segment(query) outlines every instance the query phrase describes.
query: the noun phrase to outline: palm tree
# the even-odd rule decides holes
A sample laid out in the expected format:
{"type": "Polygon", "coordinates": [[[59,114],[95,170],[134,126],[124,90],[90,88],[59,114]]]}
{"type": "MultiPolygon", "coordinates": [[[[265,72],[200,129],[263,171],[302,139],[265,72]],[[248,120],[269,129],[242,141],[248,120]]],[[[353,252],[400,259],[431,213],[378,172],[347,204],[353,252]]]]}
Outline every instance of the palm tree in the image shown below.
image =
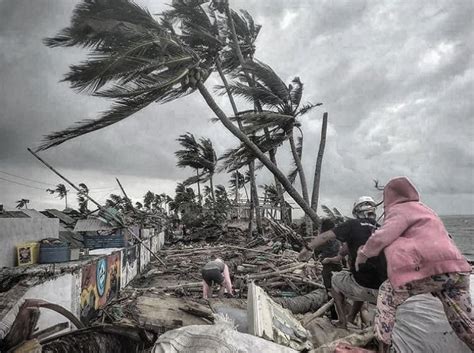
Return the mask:
{"type": "Polygon", "coordinates": [[[153,207],[153,203],[155,199],[155,195],[153,192],[149,191],[148,190],[144,196],[143,203],[144,208],[149,211],[151,211],[153,207]]]}
{"type": "Polygon", "coordinates": [[[215,202],[215,194],[213,182],[213,177],[215,172],[218,159],[211,140],[207,138],[201,138],[199,146],[200,150],[199,160],[209,180],[210,184],[212,200],[215,202]]]}
{"type": "Polygon", "coordinates": [[[15,202],[17,203],[16,207],[17,209],[21,209],[23,208],[28,209],[28,206],[27,206],[30,201],[30,200],[23,198],[15,202]]]}
{"type": "Polygon", "coordinates": [[[126,207],[128,203],[128,202],[125,198],[115,194],[110,194],[108,199],[106,200],[105,205],[107,207],[113,208],[124,211],[126,207]]]}
{"type": "MultiPolygon", "coordinates": [[[[315,107],[322,104],[308,104],[301,106],[301,102],[303,90],[303,84],[299,77],[295,77],[289,85],[285,84],[269,66],[257,61],[251,61],[244,64],[243,70],[238,77],[239,81],[230,84],[229,88],[232,93],[247,100],[258,100],[262,108],[260,112],[250,112],[242,115],[246,133],[256,133],[263,131],[260,138],[260,145],[266,143],[266,149],[272,150],[275,144],[280,144],[285,139],[289,140],[294,162],[297,169],[289,175],[290,181],[294,181],[297,173],[299,177],[304,201],[309,204],[309,197],[307,184],[303,166],[301,161],[302,151],[302,136],[296,144],[293,129],[298,129],[301,133],[300,124],[297,119],[315,107]],[[241,83],[248,74],[252,74],[253,82],[252,86],[241,83]],[[262,110],[265,108],[270,110],[262,110]]],[[[306,222],[307,235],[311,235],[311,224],[308,216],[306,222]]]]}
{"type": "Polygon", "coordinates": [[[84,195],[88,195],[89,191],[89,189],[86,184],[82,183],[78,184],[80,191],[78,191],[77,196],[78,203],[79,207],[79,211],[81,214],[85,214],[89,212],[88,207],[88,200],[86,196],[84,195]]]}
{"type": "Polygon", "coordinates": [[[83,121],[65,130],[52,133],[46,137],[44,143],[36,150],[43,150],[90,132],[109,126],[130,116],[154,102],[164,103],[189,94],[197,89],[208,105],[227,129],[244,143],[269,170],[273,173],[290,195],[314,221],[318,219],[317,215],[294,188],[285,176],[242,131],[237,128],[220,108],[204,85],[212,70],[216,57],[222,49],[222,44],[207,28],[210,21],[205,12],[200,6],[195,6],[189,2],[175,1],[173,8],[184,7],[191,13],[188,27],[181,26],[182,30],[178,33],[173,26],[172,16],[162,16],[161,22],[155,21],[149,12],[126,0],[89,0],[78,5],[74,12],[70,26],[59,33],[56,37],[45,40],[46,45],[53,47],[81,46],[90,49],[91,55],[88,60],[79,65],[74,65],[65,78],[76,90],[89,92],[94,95],[115,100],[115,104],[98,119],[83,121]]]}
{"type": "Polygon", "coordinates": [[[214,175],[217,163],[217,156],[213,147],[211,139],[205,138],[201,138],[199,142],[195,139],[194,135],[188,132],[188,133],[179,137],[178,140],[184,149],[176,151],[175,154],[178,158],[177,166],[182,167],[190,167],[196,169],[196,176],[191,177],[183,182],[185,185],[198,184],[198,196],[201,200],[200,189],[200,183],[209,180],[212,199],[215,200],[213,181],[213,175],[214,175]]]}
{"type": "MultiPolygon", "coordinates": [[[[237,170],[236,170],[231,173],[231,177],[229,181],[229,185],[231,190],[234,192],[235,196],[235,202],[237,203],[239,200],[239,190],[245,186],[245,179],[244,175],[237,170]]],[[[248,200],[248,195],[247,198],[248,200]]]]}
{"type": "MultiPolygon", "coordinates": [[[[190,167],[196,170],[196,174],[195,181],[197,185],[198,190],[198,194],[199,204],[202,204],[201,195],[200,184],[202,176],[200,175],[199,170],[202,166],[195,160],[196,157],[199,153],[199,148],[198,143],[193,134],[189,133],[183,134],[185,135],[180,135],[177,140],[183,148],[183,149],[176,151],[175,154],[178,159],[177,166],[182,168],[186,167],[190,167]]],[[[190,182],[189,178],[187,182],[190,182]]]]}
{"type": "Polygon", "coordinates": [[[67,190],[65,185],[60,183],[61,184],[56,185],[56,188],[54,189],[47,189],[46,191],[50,193],[51,194],[57,194],[57,197],[61,199],[65,199],[65,209],[69,208],[68,207],[67,200],[67,192],[68,194],[69,190],[67,190]]]}

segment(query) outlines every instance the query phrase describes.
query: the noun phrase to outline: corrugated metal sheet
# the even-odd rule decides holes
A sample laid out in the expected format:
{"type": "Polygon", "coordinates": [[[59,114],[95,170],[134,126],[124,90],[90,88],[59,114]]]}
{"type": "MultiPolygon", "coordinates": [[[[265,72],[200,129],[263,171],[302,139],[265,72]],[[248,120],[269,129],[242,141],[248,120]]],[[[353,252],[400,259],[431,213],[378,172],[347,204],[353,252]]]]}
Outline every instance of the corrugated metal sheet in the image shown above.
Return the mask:
{"type": "Polygon", "coordinates": [[[69,216],[62,212],[56,209],[46,209],[48,210],[43,211],[48,213],[54,217],[60,219],[60,221],[68,225],[71,225],[75,223],[75,220],[69,216]]]}
{"type": "Polygon", "coordinates": [[[21,211],[30,217],[31,218],[49,218],[40,212],[33,209],[26,209],[21,211]]]}
{"type": "Polygon", "coordinates": [[[80,233],[75,233],[70,230],[65,228],[61,225],[59,227],[59,239],[60,239],[67,242],[71,245],[71,248],[84,248],[83,237],[80,233]]]}
{"type": "Polygon", "coordinates": [[[92,218],[91,219],[79,220],[77,222],[75,226],[73,231],[76,232],[99,231],[97,230],[110,230],[117,229],[117,227],[114,227],[98,219],[92,218]]]}
{"type": "Polygon", "coordinates": [[[29,216],[21,211],[5,211],[2,213],[0,213],[0,218],[30,218],[29,216]]]}

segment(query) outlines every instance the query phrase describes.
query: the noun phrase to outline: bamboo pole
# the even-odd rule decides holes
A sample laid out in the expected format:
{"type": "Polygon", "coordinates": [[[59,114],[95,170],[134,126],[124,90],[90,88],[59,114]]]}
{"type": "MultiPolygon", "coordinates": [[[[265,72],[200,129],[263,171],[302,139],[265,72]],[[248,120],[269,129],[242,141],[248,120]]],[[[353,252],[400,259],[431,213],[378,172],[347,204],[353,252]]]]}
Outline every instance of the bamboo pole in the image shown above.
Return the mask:
{"type": "MultiPolygon", "coordinates": [[[[26,149],[41,162],[57,175],[64,180],[72,187],[79,192],[82,191],[75,185],[65,177],[57,171],[49,164],[45,161],[29,148],[26,149]]],[[[135,233],[130,227],[126,226],[120,222],[119,223],[123,226],[127,228],[134,238],[150,252],[152,256],[158,260],[163,266],[167,266],[166,265],[163,260],[156,255],[135,233]]],[[[108,210],[101,206],[100,204],[87,194],[82,194],[92,202],[102,211],[108,214],[115,219],[115,215],[111,214],[108,210]]]]}

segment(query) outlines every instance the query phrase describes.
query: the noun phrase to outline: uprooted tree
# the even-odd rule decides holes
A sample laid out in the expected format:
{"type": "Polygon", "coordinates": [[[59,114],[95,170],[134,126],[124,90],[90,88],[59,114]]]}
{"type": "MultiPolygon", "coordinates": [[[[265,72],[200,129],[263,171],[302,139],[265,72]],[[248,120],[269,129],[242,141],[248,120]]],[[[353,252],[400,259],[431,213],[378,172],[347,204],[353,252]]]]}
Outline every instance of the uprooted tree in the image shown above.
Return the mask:
{"type": "MultiPolygon", "coordinates": [[[[77,5],[71,20],[71,25],[52,38],[45,39],[45,44],[51,47],[66,47],[77,46],[90,49],[90,57],[79,65],[72,65],[64,80],[69,82],[74,90],[114,100],[112,107],[96,120],[84,120],[69,128],[49,134],[37,150],[44,150],[84,134],[101,129],[125,119],[154,102],[165,103],[198,91],[216,116],[229,131],[240,140],[247,152],[257,159],[274,175],[278,194],[282,186],[313,222],[318,222],[317,212],[310,205],[307,193],[303,198],[293,186],[291,182],[277,166],[275,156],[276,147],[283,141],[272,136],[268,127],[264,127],[262,135],[255,131],[246,131],[231,92],[227,84],[226,90],[233,108],[234,117],[228,117],[217,103],[204,84],[213,71],[217,71],[226,86],[226,76],[233,77],[240,75],[245,78],[248,88],[251,92],[254,108],[250,114],[257,120],[269,115],[263,108],[268,104],[261,101],[258,95],[266,78],[261,78],[261,82],[255,79],[254,43],[260,28],[254,24],[252,17],[245,10],[240,14],[229,8],[227,1],[174,0],[169,11],[163,12],[157,21],[150,13],[128,0],[89,0],[77,5]]],[[[270,127],[276,127],[276,132],[295,120],[296,110],[287,111],[278,109],[280,102],[276,102],[270,113],[288,118],[273,121],[270,127]]],[[[276,98],[281,99],[295,108],[291,91],[277,92],[281,87],[280,82],[274,82],[266,87],[276,98]]],[[[254,179],[251,191],[253,202],[258,202],[257,190],[254,179]]],[[[250,175],[254,173],[253,160],[249,160],[250,175]]],[[[291,136],[286,134],[283,140],[291,136]]]]}

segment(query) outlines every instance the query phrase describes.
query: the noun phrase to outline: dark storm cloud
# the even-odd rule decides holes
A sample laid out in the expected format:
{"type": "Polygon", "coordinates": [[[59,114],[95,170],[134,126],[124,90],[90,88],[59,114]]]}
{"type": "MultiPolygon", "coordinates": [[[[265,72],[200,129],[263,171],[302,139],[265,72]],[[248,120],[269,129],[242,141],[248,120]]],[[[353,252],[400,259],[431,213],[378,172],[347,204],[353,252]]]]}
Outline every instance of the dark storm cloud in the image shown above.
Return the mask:
{"type": "MultiPolygon", "coordinates": [[[[304,101],[323,102],[324,106],[302,118],[305,135],[304,163],[309,184],[312,180],[323,111],[329,111],[329,126],[321,189],[322,202],[348,211],[353,199],[362,194],[378,195],[371,179],[378,178],[382,183],[396,175],[409,175],[437,212],[474,212],[474,177],[473,74],[472,1],[387,1],[233,0],[233,8],[246,8],[263,27],[257,43],[257,58],[269,64],[287,82],[298,75],[305,84],[304,101]],[[458,195],[456,203],[447,202],[447,194],[458,195]]],[[[84,59],[84,52],[76,49],[48,49],[40,41],[68,25],[75,1],[32,0],[28,1],[2,0],[0,4],[0,108],[0,160],[2,167],[35,175],[44,179],[45,175],[31,169],[32,158],[24,148],[38,145],[42,135],[66,127],[83,118],[94,118],[111,103],[78,94],[59,81],[70,65],[84,59]]],[[[174,151],[179,148],[175,138],[188,131],[198,136],[210,136],[219,153],[236,144],[236,140],[219,124],[209,123],[212,113],[196,92],[187,98],[165,105],[153,105],[121,123],[71,141],[43,153],[49,161],[81,179],[106,185],[117,175],[125,178],[132,194],[139,196],[144,192],[139,180],[161,180],[169,191],[173,181],[183,180],[190,172],[175,167],[174,151]]],[[[156,14],[166,8],[165,1],[141,0],[141,4],[156,14]]],[[[280,164],[287,170],[290,165],[290,153],[282,149],[278,154],[280,164]]],[[[270,176],[263,169],[259,174],[259,184],[272,182],[270,176]]],[[[231,112],[225,97],[216,97],[227,112],[231,112]]],[[[3,194],[17,189],[0,184],[3,194]]],[[[217,183],[227,183],[227,176],[219,175],[217,183]]],[[[208,81],[209,88],[218,83],[217,77],[208,81]]]]}

